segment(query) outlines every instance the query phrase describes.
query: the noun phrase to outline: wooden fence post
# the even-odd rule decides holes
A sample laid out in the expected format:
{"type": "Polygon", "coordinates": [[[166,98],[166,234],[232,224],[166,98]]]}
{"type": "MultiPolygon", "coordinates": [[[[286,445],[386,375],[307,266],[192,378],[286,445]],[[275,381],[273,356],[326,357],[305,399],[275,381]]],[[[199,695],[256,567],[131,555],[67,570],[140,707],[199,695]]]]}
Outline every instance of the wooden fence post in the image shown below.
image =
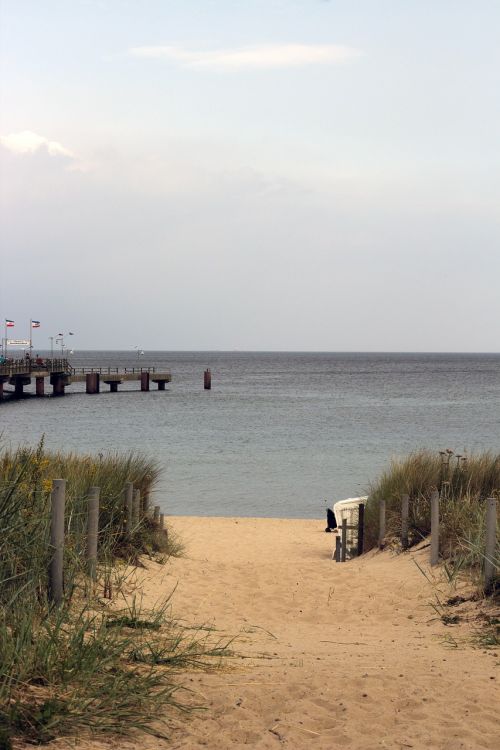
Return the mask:
{"type": "Polygon", "coordinates": [[[141,503],[141,494],[139,489],[134,490],[133,513],[133,524],[134,526],[138,525],[140,521],[141,503]]]}
{"type": "Polygon", "coordinates": [[[381,499],[379,506],[379,532],[378,545],[380,550],[384,549],[384,543],[386,532],[386,499],[381,499]]]}
{"type": "Polygon", "coordinates": [[[125,491],[124,489],[125,497],[126,521],[126,529],[127,533],[130,533],[132,528],[133,522],[133,501],[134,487],[132,482],[127,482],[125,485],[125,491]]]}
{"type": "Polygon", "coordinates": [[[160,520],[160,506],[154,506],[154,510],[153,519],[155,523],[159,524],[160,520]]]}
{"type": "Polygon", "coordinates": [[[150,495],[149,490],[146,490],[143,495],[143,500],[142,498],[144,515],[148,517],[150,510],[150,495]]]}
{"type": "Polygon", "coordinates": [[[357,550],[357,555],[359,556],[363,554],[364,544],[364,516],[365,506],[362,502],[358,508],[358,527],[357,550]]]}
{"type": "Polygon", "coordinates": [[[88,499],[87,534],[87,550],[88,572],[91,579],[96,581],[97,561],[98,537],[99,523],[99,505],[100,487],[93,486],[89,490],[88,499]]]}
{"type": "Polygon", "coordinates": [[[341,560],[341,540],[339,536],[337,534],[336,539],[336,543],[334,553],[334,559],[338,564],[341,560]]]}
{"type": "Polygon", "coordinates": [[[439,561],[439,501],[440,499],[439,492],[436,490],[432,492],[431,499],[431,535],[430,558],[431,567],[437,565],[439,561]]]}
{"type": "Polygon", "coordinates": [[[165,527],[165,516],[162,512],[160,515],[160,528],[163,530],[165,527]]]}
{"type": "Polygon", "coordinates": [[[408,549],[408,531],[409,509],[409,495],[405,493],[402,497],[401,520],[401,542],[403,550],[408,549]]]}
{"type": "Polygon", "coordinates": [[[486,528],[485,551],[484,576],[484,582],[485,590],[488,594],[492,588],[495,575],[495,571],[496,567],[495,562],[496,536],[497,514],[497,505],[496,498],[491,497],[486,500],[486,528]]]}
{"type": "Polygon", "coordinates": [[[49,570],[49,598],[57,605],[61,604],[63,597],[63,569],[64,547],[65,517],[65,492],[66,480],[62,479],[53,480],[53,487],[51,495],[51,516],[50,543],[53,550],[49,570]]]}
{"type": "Polygon", "coordinates": [[[346,551],[347,539],[347,519],[343,517],[342,521],[341,534],[341,562],[346,562],[346,555],[347,549],[346,551]]]}

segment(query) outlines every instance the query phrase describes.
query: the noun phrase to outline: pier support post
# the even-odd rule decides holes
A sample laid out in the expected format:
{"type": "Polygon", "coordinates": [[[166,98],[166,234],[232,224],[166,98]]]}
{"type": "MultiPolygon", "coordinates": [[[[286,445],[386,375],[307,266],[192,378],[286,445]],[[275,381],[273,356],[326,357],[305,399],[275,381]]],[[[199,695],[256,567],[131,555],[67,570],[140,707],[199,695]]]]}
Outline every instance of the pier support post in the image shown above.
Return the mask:
{"type": "Polygon", "coordinates": [[[36,396],[39,397],[44,396],[44,377],[36,377],[36,396]]]}
{"type": "Polygon", "coordinates": [[[211,390],[211,372],[209,368],[207,368],[204,372],[204,389],[207,390],[211,390]]]}
{"type": "Polygon", "coordinates": [[[16,377],[18,378],[15,378],[14,386],[15,390],[15,398],[22,398],[24,394],[23,392],[24,386],[25,385],[30,383],[29,379],[26,383],[26,379],[21,377],[16,377]]]}
{"type": "Polygon", "coordinates": [[[110,381],[109,384],[110,388],[110,392],[114,393],[118,392],[118,385],[119,385],[118,381],[110,381]]]}
{"type": "Polygon", "coordinates": [[[51,381],[53,388],[53,396],[65,396],[65,386],[66,382],[65,375],[61,374],[53,374],[51,377],[51,381]]]}
{"type": "Polygon", "coordinates": [[[141,372],[141,391],[149,391],[149,372],[141,372]]]}
{"type": "Polygon", "coordinates": [[[86,374],[86,394],[94,394],[99,393],[100,389],[100,377],[99,373],[93,372],[86,374]]]}
{"type": "Polygon", "coordinates": [[[66,480],[62,479],[57,479],[53,481],[53,487],[51,497],[51,515],[50,544],[53,551],[50,563],[49,574],[49,595],[51,600],[57,605],[61,604],[63,597],[63,573],[64,539],[65,493],[66,480]]]}
{"type": "Polygon", "coordinates": [[[165,381],[163,380],[159,380],[158,383],[158,390],[160,391],[164,391],[165,389],[165,381]]]}

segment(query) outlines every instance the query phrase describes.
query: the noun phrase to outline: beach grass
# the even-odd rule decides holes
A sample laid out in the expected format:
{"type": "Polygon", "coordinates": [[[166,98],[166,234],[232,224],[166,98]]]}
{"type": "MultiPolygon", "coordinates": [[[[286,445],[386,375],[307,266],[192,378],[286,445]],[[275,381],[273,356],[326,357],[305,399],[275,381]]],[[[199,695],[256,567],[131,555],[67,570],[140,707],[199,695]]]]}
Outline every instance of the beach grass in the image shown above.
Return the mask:
{"type": "MultiPolygon", "coordinates": [[[[451,577],[461,570],[480,571],[484,562],[485,518],[485,502],[488,497],[500,495],[500,454],[489,452],[460,456],[449,450],[438,452],[421,450],[399,459],[394,459],[390,465],[370,487],[365,513],[365,550],[375,547],[378,541],[380,501],[386,500],[386,543],[398,545],[401,533],[401,499],[403,494],[409,494],[409,540],[410,546],[421,541],[430,534],[430,503],[432,492],[436,489],[440,491],[440,554],[447,563],[447,569],[451,577]]],[[[497,534],[497,557],[500,557],[500,534],[497,534]]]]}
{"type": "Polygon", "coordinates": [[[24,448],[0,453],[0,748],[8,748],[13,738],[20,737],[32,743],[43,743],[60,736],[85,732],[128,733],[133,729],[165,736],[164,707],[186,708],[176,676],[184,669],[212,665],[227,652],[227,643],[208,641],[208,634],[185,629],[172,618],[168,599],[155,609],[143,609],[139,595],[130,597],[133,579],[131,566],[144,554],[160,560],[179,552],[179,543],[152,519],[144,518],[132,531],[124,529],[123,506],[123,485],[130,480],[145,493],[151,490],[159,475],[158,465],[141,456],[86,456],[45,452],[42,441],[36,449],[24,448]],[[51,604],[48,595],[51,478],[66,478],[66,528],[64,570],[64,598],[59,607],[51,604]],[[97,580],[93,583],[86,574],[85,541],[87,491],[91,485],[101,486],[101,508],[97,580]],[[129,599],[122,593],[126,582],[129,599]]]}

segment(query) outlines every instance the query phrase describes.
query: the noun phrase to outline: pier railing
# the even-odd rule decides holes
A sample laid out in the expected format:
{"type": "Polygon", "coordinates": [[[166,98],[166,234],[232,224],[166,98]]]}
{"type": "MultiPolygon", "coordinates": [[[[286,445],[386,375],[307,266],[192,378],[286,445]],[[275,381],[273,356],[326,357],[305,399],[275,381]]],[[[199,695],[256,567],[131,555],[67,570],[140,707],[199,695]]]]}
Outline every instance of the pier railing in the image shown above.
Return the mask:
{"type": "MultiPolygon", "coordinates": [[[[156,367],[142,367],[141,368],[135,367],[130,368],[108,367],[83,367],[71,368],[71,374],[76,375],[82,375],[91,373],[106,374],[140,374],[144,372],[152,374],[156,373],[156,367]]],[[[164,373],[164,370],[160,371],[164,373]]]]}
{"type": "Polygon", "coordinates": [[[17,375],[28,375],[40,372],[57,373],[63,373],[69,375],[84,375],[90,373],[97,373],[101,375],[122,374],[139,374],[144,373],[155,374],[157,370],[156,366],[148,367],[128,367],[123,368],[115,367],[72,367],[67,359],[45,359],[38,361],[34,359],[17,358],[9,361],[0,365],[0,376],[9,377],[17,375]]]}
{"type": "Polygon", "coordinates": [[[43,359],[38,360],[33,358],[19,358],[11,360],[0,365],[0,376],[9,377],[17,375],[26,375],[35,374],[39,372],[57,373],[72,374],[73,369],[67,359],[43,359]]]}

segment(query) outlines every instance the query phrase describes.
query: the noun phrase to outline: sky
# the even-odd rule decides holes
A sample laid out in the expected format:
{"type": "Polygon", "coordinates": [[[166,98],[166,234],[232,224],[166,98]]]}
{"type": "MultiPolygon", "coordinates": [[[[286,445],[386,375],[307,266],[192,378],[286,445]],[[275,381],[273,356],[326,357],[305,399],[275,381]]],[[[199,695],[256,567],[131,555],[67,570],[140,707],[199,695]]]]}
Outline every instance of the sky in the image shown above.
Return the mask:
{"type": "Polygon", "coordinates": [[[500,5],[497,0],[176,0],[0,0],[0,317],[15,320],[12,337],[27,337],[30,317],[41,321],[35,345],[42,349],[51,335],[72,330],[74,349],[248,350],[341,351],[500,351],[500,5]]]}

